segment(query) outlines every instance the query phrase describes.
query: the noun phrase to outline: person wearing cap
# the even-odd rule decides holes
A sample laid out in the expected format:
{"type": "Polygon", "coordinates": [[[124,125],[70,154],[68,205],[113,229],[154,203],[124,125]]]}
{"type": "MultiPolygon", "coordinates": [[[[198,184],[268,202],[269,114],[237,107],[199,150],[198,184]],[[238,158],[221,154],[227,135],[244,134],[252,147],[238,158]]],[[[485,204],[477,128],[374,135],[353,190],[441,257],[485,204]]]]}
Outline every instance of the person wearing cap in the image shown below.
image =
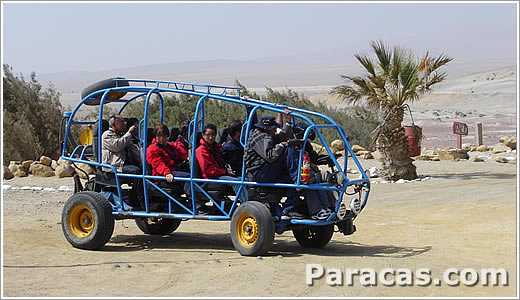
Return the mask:
{"type": "MultiPolygon", "coordinates": [[[[288,138],[292,136],[292,128],[286,124],[282,129],[279,134],[276,134],[277,124],[274,116],[268,115],[260,118],[259,122],[255,124],[249,135],[244,156],[247,177],[252,181],[263,182],[295,183],[300,175],[299,173],[298,158],[294,149],[288,147],[288,138]]],[[[305,217],[297,211],[300,201],[298,192],[294,189],[287,189],[287,199],[284,204],[282,217],[297,218],[305,217]]]]}

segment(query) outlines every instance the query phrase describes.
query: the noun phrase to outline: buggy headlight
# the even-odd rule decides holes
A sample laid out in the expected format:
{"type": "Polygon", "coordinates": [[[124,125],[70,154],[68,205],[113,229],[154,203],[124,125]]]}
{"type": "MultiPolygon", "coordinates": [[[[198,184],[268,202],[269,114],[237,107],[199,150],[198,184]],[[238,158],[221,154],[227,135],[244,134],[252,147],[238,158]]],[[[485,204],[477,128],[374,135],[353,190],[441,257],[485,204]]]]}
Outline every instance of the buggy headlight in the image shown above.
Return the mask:
{"type": "Polygon", "coordinates": [[[351,211],[356,215],[358,215],[360,213],[361,209],[361,203],[359,199],[358,198],[354,198],[350,201],[350,205],[349,206],[351,211]]]}

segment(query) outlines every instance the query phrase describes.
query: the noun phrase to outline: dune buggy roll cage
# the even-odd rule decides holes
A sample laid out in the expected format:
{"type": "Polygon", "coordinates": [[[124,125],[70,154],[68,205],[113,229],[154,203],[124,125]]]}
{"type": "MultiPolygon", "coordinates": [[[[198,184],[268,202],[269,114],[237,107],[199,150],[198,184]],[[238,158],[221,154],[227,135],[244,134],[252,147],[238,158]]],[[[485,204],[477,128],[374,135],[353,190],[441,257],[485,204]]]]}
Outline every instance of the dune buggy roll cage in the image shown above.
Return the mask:
{"type": "MultiPolygon", "coordinates": [[[[338,212],[343,196],[352,194],[347,192],[347,187],[354,187],[356,194],[359,190],[364,190],[360,211],[365,207],[370,189],[370,182],[349,143],[344,129],[332,119],[320,113],[298,108],[240,96],[240,88],[236,87],[167,81],[131,79],[115,79],[114,87],[104,89],[93,92],[82,99],[72,112],[65,112],[63,118],[66,122],[65,134],[62,143],[62,159],[77,163],[83,163],[96,167],[110,168],[115,175],[117,193],[106,194],[105,197],[113,197],[113,218],[144,217],[161,217],[186,219],[230,220],[233,212],[239,200],[240,191],[247,186],[257,186],[338,191],[339,194],[334,213],[325,221],[316,221],[308,219],[291,219],[290,224],[325,225],[335,223],[334,218],[338,212]],[[242,128],[240,142],[245,149],[256,111],[260,109],[283,113],[289,108],[293,126],[297,117],[310,124],[304,133],[304,150],[309,134],[313,131],[322,143],[332,163],[342,175],[343,182],[335,186],[329,186],[327,182],[318,184],[302,184],[299,177],[297,183],[263,183],[248,181],[245,174],[245,163],[242,164],[242,176],[236,181],[194,178],[194,159],[190,160],[190,177],[173,177],[176,182],[190,181],[192,194],[191,208],[187,207],[156,184],[153,179],[165,180],[165,176],[153,176],[146,173],[146,155],[148,136],[148,111],[152,95],[157,95],[160,102],[160,123],[164,123],[164,100],[161,93],[165,92],[198,96],[194,119],[190,122],[188,134],[191,145],[197,145],[197,131],[202,131],[204,124],[204,102],[213,99],[244,105],[246,109],[246,120],[242,128]],[[125,174],[117,171],[114,166],[101,163],[103,104],[119,102],[123,104],[116,113],[120,115],[130,102],[145,96],[144,115],[138,126],[138,135],[144,155],[142,161],[142,174],[125,174]],[[97,121],[74,121],[77,112],[82,105],[99,105],[97,141],[97,149],[93,149],[93,145],[76,145],[72,151],[68,151],[69,140],[71,133],[71,125],[82,125],[95,124],[97,121]],[[125,206],[119,178],[134,178],[143,179],[145,211],[130,211],[125,206]],[[240,188],[230,208],[227,212],[223,203],[217,203],[200,185],[207,182],[225,184],[241,184],[240,188]],[[336,129],[345,145],[345,156],[343,167],[339,163],[319,130],[326,128],[336,129]],[[168,213],[150,213],[147,185],[151,185],[169,199],[168,204],[168,213]],[[195,209],[195,190],[202,192],[220,211],[223,215],[198,215],[195,209]],[[349,180],[346,173],[349,156],[360,171],[361,178],[349,180]],[[172,203],[180,206],[187,213],[172,213],[172,203]],[[317,117],[324,120],[324,124],[316,124],[309,116],[317,117]],[[112,93],[122,93],[122,97],[118,99],[112,99],[108,96],[112,93]],[[97,161],[90,160],[94,153],[89,153],[89,148],[97,152],[97,161]],[[137,93],[127,99],[122,98],[129,93],[137,93]]],[[[303,151],[299,151],[299,166],[301,167],[303,151]]],[[[190,149],[191,157],[195,157],[195,146],[190,149]]],[[[358,214],[348,217],[354,219],[358,214]]]]}

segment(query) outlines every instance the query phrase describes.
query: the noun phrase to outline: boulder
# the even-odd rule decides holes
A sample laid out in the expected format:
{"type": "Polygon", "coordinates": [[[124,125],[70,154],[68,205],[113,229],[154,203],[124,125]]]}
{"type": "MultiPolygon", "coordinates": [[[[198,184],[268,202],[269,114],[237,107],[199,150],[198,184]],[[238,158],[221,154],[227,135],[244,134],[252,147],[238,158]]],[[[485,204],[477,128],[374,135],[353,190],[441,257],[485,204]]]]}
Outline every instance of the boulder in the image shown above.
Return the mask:
{"type": "Polygon", "coordinates": [[[499,138],[499,142],[502,143],[503,143],[511,137],[508,136],[503,136],[499,138]]]}
{"type": "Polygon", "coordinates": [[[432,156],[431,161],[440,161],[440,158],[437,156],[433,157],[432,156]]]}
{"type": "Polygon", "coordinates": [[[484,162],[484,159],[479,157],[475,157],[473,160],[473,162],[484,162]]]}
{"type": "Polygon", "coordinates": [[[95,171],[95,169],[91,166],[87,164],[83,163],[75,163],[75,166],[73,165],[80,178],[84,179],[88,179],[88,175],[93,174],[95,171]],[[84,172],[80,171],[83,170],[84,172]],[[82,170],[77,170],[80,169],[82,170]]]}
{"type": "Polygon", "coordinates": [[[477,147],[476,150],[476,151],[483,152],[489,151],[489,147],[486,145],[481,145],[477,147]]]}
{"type": "Polygon", "coordinates": [[[334,140],[331,144],[331,150],[335,153],[339,151],[345,150],[344,149],[344,145],[343,141],[339,140],[334,140]]]}
{"type": "Polygon", "coordinates": [[[314,151],[319,155],[327,155],[327,152],[325,147],[319,144],[315,143],[311,143],[312,146],[314,151]]]}
{"type": "Polygon", "coordinates": [[[11,161],[8,167],[8,168],[14,176],[19,177],[26,177],[28,174],[19,161],[11,161]]]}
{"type": "Polygon", "coordinates": [[[495,145],[494,145],[492,150],[491,153],[494,154],[505,152],[507,152],[510,148],[504,144],[497,144],[495,145]]]}
{"type": "Polygon", "coordinates": [[[59,165],[58,164],[56,160],[52,160],[51,166],[53,169],[57,169],[55,168],[59,165]]]}
{"type": "Polygon", "coordinates": [[[509,161],[504,157],[495,157],[494,160],[499,163],[506,163],[509,161]]]}
{"type": "Polygon", "coordinates": [[[373,157],[370,151],[359,151],[356,153],[356,157],[357,156],[362,159],[373,159],[373,157]]]}
{"type": "Polygon", "coordinates": [[[421,152],[422,155],[438,155],[437,150],[424,148],[423,149],[421,152]]]}
{"type": "Polygon", "coordinates": [[[370,176],[368,177],[373,178],[380,177],[380,172],[378,168],[376,167],[371,167],[368,171],[370,174],[370,176]]]}
{"type": "Polygon", "coordinates": [[[358,151],[366,151],[366,149],[361,146],[357,145],[353,145],[352,148],[353,151],[356,155],[358,151]]]}
{"type": "Polygon", "coordinates": [[[450,149],[446,150],[438,150],[438,152],[440,160],[452,160],[469,159],[469,155],[467,154],[468,150],[456,149],[450,149]]]}
{"type": "Polygon", "coordinates": [[[374,159],[379,160],[383,157],[382,156],[381,152],[377,151],[371,153],[374,159]]]}
{"type": "Polygon", "coordinates": [[[472,146],[469,151],[470,152],[478,151],[477,150],[478,146],[472,146]]]}
{"type": "Polygon", "coordinates": [[[31,169],[30,168],[30,165],[35,161],[31,160],[25,160],[27,161],[23,161],[21,165],[27,170],[31,169]]]}
{"type": "Polygon", "coordinates": [[[416,156],[415,159],[415,160],[419,160],[430,161],[432,157],[429,155],[418,155],[420,156],[416,156]]]}
{"type": "Polygon", "coordinates": [[[513,137],[509,138],[503,142],[505,146],[506,146],[512,149],[513,150],[517,149],[516,148],[516,136],[511,136],[513,137]]]}
{"type": "Polygon", "coordinates": [[[48,166],[50,166],[52,162],[52,159],[49,157],[45,156],[41,156],[39,161],[40,161],[41,164],[48,166]]]}
{"type": "Polygon", "coordinates": [[[463,150],[467,150],[470,151],[474,145],[468,143],[464,143],[463,145],[462,143],[462,148],[463,150]]]}
{"type": "Polygon", "coordinates": [[[8,167],[4,166],[3,167],[3,178],[4,180],[8,180],[14,178],[14,174],[12,173],[8,167]]]}
{"type": "Polygon", "coordinates": [[[34,164],[32,170],[32,172],[33,176],[44,177],[48,177],[55,176],[55,171],[49,166],[44,164],[38,163],[40,164],[34,164]]]}
{"type": "Polygon", "coordinates": [[[54,172],[56,177],[60,178],[67,177],[71,177],[71,176],[68,171],[65,170],[64,165],[65,164],[62,164],[57,166],[54,172]]]}

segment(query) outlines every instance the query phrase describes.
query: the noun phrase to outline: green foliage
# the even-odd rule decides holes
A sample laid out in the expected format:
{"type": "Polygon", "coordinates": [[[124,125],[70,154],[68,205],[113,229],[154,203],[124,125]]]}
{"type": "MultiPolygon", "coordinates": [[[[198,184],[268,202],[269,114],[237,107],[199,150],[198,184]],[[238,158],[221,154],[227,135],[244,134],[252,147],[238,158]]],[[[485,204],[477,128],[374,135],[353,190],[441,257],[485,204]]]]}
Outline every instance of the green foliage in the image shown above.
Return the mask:
{"type": "Polygon", "coordinates": [[[26,81],[21,74],[20,78],[12,73],[12,68],[8,65],[4,63],[3,92],[3,158],[6,163],[12,160],[17,160],[38,159],[42,154],[54,158],[58,158],[60,154],[60,146],[58,141],[59,135],[59,125],[63,110],[59,100],[60,94],[51,84],[46,90],[42,90],[42,86],[37,82],[35,73],[30,73],[30,80],[26,81]]]}
{"type": "MultiPolygon", "coordinates": [[[[370,133],[379,123],[375,113],[367,109],[359,107],[348,109],[338,109],[329,107],[323,104],[314,104],[308,98],[289,89],[281,92],[267,87],[265,96],[260,97],[257,93],[252,93],[237,80],[236,84],[241,90],[241,95],[288,106],[306,109],[327,115],[345,128],[346,132],[351,138],[351,143],[369,147],[370,141],[370,133]]],[[[164,95],[164,123],[168,126],[178,126],[182,121],[194,119],[198,98],[200,97],[182,94],[177,95],[164,95]]],[[[213,123],[219,128],[226,127],[232,119],[246,119],[245,109],[243,105],[213,99],[204,102],[204,124],[213,123]]],[[[139,119],[143,119],[145,98],[137,99],[126,107],[123,113],[123,117],[135,117],[139,119]]],[[[160,102],[158,98],[152,98],[148,108],[148,126],[151,127],[160,122],[160,102]]],[[[327,143],[339,138],[339,135],[331,130],[321,130],[327,143]]],[[[325,120],[312,116],[310,118],[319,124],[327,124],[325,120]]],[[[259,110],[258,116],[274,113],[271,111],[259,110]]],[[[201,116],[197,117],[200,121],[201,116]]]]}

